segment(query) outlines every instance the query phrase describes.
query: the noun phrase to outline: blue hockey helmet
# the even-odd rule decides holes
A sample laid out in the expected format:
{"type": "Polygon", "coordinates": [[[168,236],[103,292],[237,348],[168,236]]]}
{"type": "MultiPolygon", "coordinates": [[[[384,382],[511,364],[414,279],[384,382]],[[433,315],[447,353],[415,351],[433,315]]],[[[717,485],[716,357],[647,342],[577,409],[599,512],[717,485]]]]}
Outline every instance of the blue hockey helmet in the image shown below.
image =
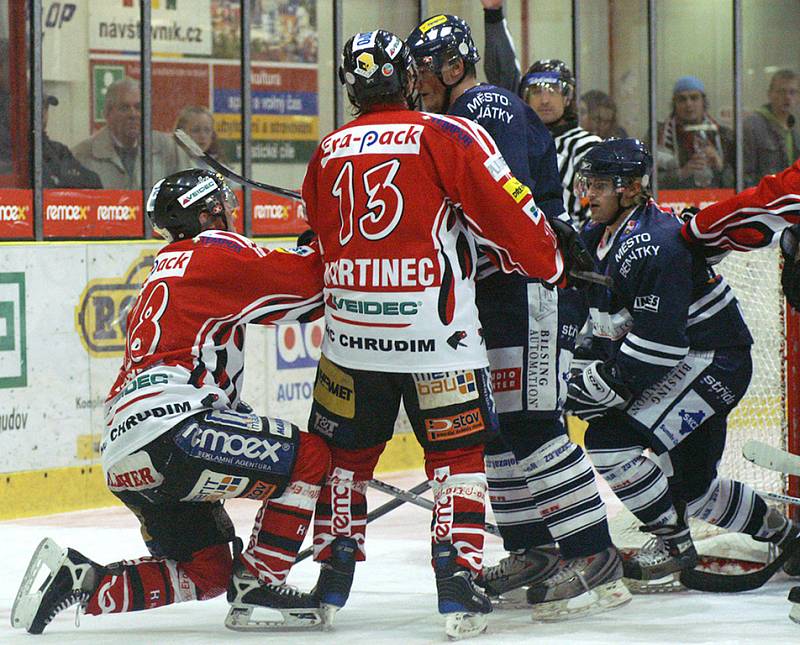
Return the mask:
{"type": "Polygon", "coordinates": [[[420,67],[424,66],[439,76],[444,65],[454,59],[460,58],[473,65],[480,60],[480,55],[472,37],[470,28],[467,22],[458,16],[446,14],[439,14],[425,20],[409,34],[407,40],[412,55],[420,67]]]}
{"type": "Polygon", "coordinates": [[[408,47],[399,37],[388,31],[379,29],[374,31],[356,34],[347,41],[342,52],[342,60],[338,72],[340,81],[346,88],[350,102],[356,109],[361,111],[367,103],[376,103],[402,95],[410,109],[415,101],[416,67],[408,47]]]}
{"type": "Polygon", "coordinates": [[[631,180],[641,178],[643,189],[648,187],[653,162],[651,154],[643,142],[634,138],[610,139],[599,143],[586,152],[580,162],[576,177],[576,185],[587,178],[606,178],[612,180],[615,189],[619,189],[628,184],[631,180]]]}

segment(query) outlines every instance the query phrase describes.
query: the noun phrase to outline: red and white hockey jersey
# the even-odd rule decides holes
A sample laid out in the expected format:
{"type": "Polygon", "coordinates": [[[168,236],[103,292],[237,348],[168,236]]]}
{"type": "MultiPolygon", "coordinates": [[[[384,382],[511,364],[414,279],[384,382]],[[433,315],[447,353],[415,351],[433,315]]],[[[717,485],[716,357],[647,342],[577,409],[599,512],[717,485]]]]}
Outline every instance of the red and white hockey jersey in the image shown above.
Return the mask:
{"type": "Polygon", "coordinates": [[[127,342],[123,365],[105,403],[105,430],[101,446],[103,468],[107,471],[119,460],[142,447],[186,417],[204,409],[229,409],[238,406],[243,381],[245,328],[246,323],[264,324],[296,319],[307,320],[322,314],[322,261],[315,247],[268,251],[236,233],[215,230],[203,232],[195,238],[171,243],[161,250],[127,317],[127,342]]]}
{"type": "Polygon", "coordinates": [[[779,174],[765,176],[757,186],[745,190],[734,196],[711,205],[699,211],[682,229],[682,236],[691,243],[728,250],[746,251],[776,244],[783,229],[794,224],[800,223],[800,159],[779,174]]]}
{"type": "Polygon", "coordinates": [[[363,115],[324,138],[310,162],[302,189],[309,223],[318,235],[325,263],[325,300],[326,334],[322,352],[334,362],[350,368],[392,372],[443,371],[487,366],[488,362],[474,296],[476,245],[480,245],[500,268],[558,284],[564,277],[564,264],[555,236],[527,187],[514,178],[490,136],[479,124],[465,119],[392,108],[363,115]]]}

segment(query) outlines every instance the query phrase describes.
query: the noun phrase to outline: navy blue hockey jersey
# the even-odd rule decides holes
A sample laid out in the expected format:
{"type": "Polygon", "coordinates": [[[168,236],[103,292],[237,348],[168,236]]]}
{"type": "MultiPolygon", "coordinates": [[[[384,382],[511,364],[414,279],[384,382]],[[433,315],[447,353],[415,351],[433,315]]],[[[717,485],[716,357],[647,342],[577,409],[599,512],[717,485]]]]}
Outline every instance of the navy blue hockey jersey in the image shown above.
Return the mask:
{"type": "Polygon", "coordinates": [[[591,285],[588,294],[593,329],[592,350],[596,357],[610,362],[616,374],[636,393],[662,378],[691,351],[703,351],[739,346],[749,346],[753,342],[733,291],[721,275],[716,274],[701,256],[693,254],[682,241],[680,234],[681,223],[671,211],[664,211],[652,201],[634,210],[612,236],[607,235],[605,226],[588,222],[582,234],[588,248],[594,255],[599,271],[611,277],[615,286],[614,292],[600,285],[591,285]]]}
{"type": "Polygon", "coordinates": [[[548,218],[555,218],[564,212],[561,182],[558,169],[555,143],[552,135],[533,110],[517,96],[508,90],[489,84],[480,84],[465,91],[450,107],[448,114],[464,117],[477,122],[489,132],[515,177],[531,189],[536,203],[548,218]]]}

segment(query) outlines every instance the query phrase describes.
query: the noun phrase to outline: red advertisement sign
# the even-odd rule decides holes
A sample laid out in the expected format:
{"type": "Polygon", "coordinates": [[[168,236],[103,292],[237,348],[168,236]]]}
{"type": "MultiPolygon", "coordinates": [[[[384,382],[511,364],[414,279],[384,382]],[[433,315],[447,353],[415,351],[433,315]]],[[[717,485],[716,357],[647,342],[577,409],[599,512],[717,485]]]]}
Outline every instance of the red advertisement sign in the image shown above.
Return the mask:
{"type": "Polygon", "coordinates": [[[287,198],[260,191],[252,191],[252,236],[273,235],[293,235],[301,232],[309,227],[303,216],[301,201],[287,198]]]}
{"type": "Polygon", "coordinates": [[[32,202],[33,198],[31,189],[0,189],[0,239],[32,239],[34,235],[33,213],[32,202]]]}
{"type": "Polygon", "coordinates": [[[659,190],[658,195],[658,202],[660,206],[671,208],[678,214],[685,208],[693,206],[699,208],[703,208],[711,204],[735,195],[735,190],[728,188],[708,188],[706,189],[670,190],[659,190]]]}
{"type": "Polygon", "coordinates": [[[43,191],[43,233],[45,238],[122,238],[141,237],[143,233],[142,191],[120,190],[89,190],[49,189],[43,191]]]}

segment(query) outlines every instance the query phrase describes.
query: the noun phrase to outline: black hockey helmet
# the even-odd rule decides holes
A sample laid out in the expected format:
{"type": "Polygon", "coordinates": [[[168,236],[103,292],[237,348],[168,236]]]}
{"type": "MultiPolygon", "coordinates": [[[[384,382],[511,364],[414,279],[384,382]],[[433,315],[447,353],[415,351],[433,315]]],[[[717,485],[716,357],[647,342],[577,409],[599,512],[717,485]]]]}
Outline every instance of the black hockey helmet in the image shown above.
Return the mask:
{"type": "Polygon", "coordinates": [[[571,100],[574,96],[576,83],[574,75],[564,61],[557,59],[542,59],[533,63],[522,78],[520,83],[519,94],[526,101],[531,90],[536,86],[555,87],[562,95],[571,100]]]}
{"type": "Polygon", "coordinates": [[[575,185],[577,191],[585,191],[587,178],[600,178],[611,179],[614,190],[624,188],[631,180],[641,178],[643,188],[648,189],[653,162],[651,154],[643,142],[634,138],[608,139],[597,144],[588,150],[581,160],[576,174],[575,185]]]}
{"type": "Polygon", "coordinates": [[[205,212],[214,217],[223,219],[227,228],[232,222],[231,218],[234,210],[238,207],[238,201],[220,173],[203,169],[187,169],[168,176],[154,184],[147,201],[146,210],[154,229],[165,239],[170,242],[194,237],[207,227],[200,220],[201,213],[205,212]]]}
{"type": "Polygon", "coordinates": [[[424,21],[408,35],[407,41],[418,67],[425,66],[440,77],[444,65],[454,59],[461,58],[467,63],[474,65],[480,60],[480,55],[472,37],[470,28],[467,22],[458,16],[446,14],[439,14],[424,21]]]}
{"type": "Polygon", "coordinates": [[[346,88],[350,102],[357,110],[362,111],[367,104],[379,103],[383,98],[390,99],[402,95],[410,109],[415,101],[416,69],[408,47],[399,37],[388,31],[379,29],[374,31],[356,34],[347,41],[342,52],[342,61],[338,71],[340,81],[346,88]]]}

